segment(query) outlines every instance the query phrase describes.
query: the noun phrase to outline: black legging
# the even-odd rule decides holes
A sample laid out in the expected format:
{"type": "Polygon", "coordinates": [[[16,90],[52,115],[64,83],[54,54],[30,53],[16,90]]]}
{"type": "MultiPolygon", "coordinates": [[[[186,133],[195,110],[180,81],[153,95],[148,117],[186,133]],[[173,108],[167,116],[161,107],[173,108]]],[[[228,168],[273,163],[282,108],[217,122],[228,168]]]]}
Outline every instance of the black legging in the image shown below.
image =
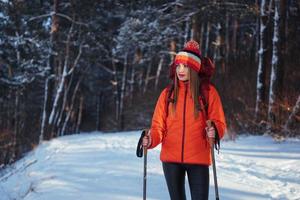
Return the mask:
{"type": "Polygon", "coordinates": [[[207,165],[186,164],[174,163],[162,162],[164,173],[168,188],[171,200],[186,200],[185,187],[185,173],[187,172],[190,189],[191,195],[192,200],[208,200],[209,188],[209,169],[207,165]]]}

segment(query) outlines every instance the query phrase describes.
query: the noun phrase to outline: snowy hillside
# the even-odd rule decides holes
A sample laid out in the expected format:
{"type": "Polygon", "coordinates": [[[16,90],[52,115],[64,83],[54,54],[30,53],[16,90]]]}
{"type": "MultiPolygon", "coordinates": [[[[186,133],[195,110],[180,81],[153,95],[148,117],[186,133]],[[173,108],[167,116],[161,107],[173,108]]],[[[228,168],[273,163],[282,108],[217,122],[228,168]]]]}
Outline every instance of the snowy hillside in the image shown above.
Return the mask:
{"type": "MultiPolygon", "coordinates": [[[[17,163],[0,178],[0,200],[7,200],[17,199],[32,200],[103,200],[142,199],[142,185],[143,159],[135,157],[135,150],[140,132],[126,132],[114,134],[104,134],[96,133],[67,136],[44,143],[17,163]]],[[[250,136],[248,137],[241,137],[235,142],[222,142],[220,155],[216,155],[220,199],[225,200],[295,199],[300,199],[300,140],[291,140],[281,143],[275,143],[269,137],[261,136],[250,136]]],[[[148,155],[148,186],[147,193],[148,199],[157,199],[164,200],[169,199],[159,157],[159,148],[150,151],[148,155]]],[[[211,172],[210,191],[210,199],[214,199],[214,190],[211,172]]]]}

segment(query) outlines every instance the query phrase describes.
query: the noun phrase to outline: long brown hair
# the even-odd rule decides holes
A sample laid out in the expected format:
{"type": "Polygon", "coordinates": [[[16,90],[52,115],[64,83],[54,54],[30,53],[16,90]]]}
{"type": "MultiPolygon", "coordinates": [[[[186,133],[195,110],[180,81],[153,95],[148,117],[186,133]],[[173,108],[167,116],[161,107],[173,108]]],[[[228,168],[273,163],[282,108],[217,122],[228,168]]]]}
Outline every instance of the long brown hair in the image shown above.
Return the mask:
{"type": "MultiPolygon", "coordinates": [[[[188,73],[190,84],[189,84],[194,104],[194,118],[197,118],[199,115],[199,111],[201,111],[201,108],[199,100],[200,92],[199,94],[200,82],[200,78],[196,71],[193,70],[189,68],[189,72],[188,73]]],[[[174,100],[172,105],[171,107],[171,111],[172,115],[176,114],[176,106],[178,97],[179,89],[179,83],[178,85],[179,80],[176,73],[174,79],[173,101],[174,100]]]]}

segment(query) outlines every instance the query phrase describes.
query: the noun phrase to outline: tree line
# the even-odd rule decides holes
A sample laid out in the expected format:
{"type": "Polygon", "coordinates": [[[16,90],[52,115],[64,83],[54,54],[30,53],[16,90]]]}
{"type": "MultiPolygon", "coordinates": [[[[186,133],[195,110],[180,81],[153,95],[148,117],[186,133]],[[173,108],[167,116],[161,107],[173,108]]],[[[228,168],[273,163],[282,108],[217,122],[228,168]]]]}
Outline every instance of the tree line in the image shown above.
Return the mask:
{"type": "Polygon", "coordinates": [[[300,105],[299,94],[299,60],[300,2],[295,0],[225,1],[216,0],[146,1],[139,0],[131,1],[112,0],[104,1],[55,0],[51,1],[36,0],[28,1],[11,0],[0,2],[0,144],[0,164],[4,165],[14,161],[43,141],[63,135],[95,130],[109,131],[136,130],[150,125],[152,113],[159,93],[169,83],[168,76],[169,67],[175,55],[182,47],[185,42],[191,39],[198,41],[203,55],[212,58],[216,66],[216,73],[213,80],[222,97],[230,135],[248,132],[256,134],[266,132],[274,136],[295,136],[299,131],[299,109],[300,105]]]}

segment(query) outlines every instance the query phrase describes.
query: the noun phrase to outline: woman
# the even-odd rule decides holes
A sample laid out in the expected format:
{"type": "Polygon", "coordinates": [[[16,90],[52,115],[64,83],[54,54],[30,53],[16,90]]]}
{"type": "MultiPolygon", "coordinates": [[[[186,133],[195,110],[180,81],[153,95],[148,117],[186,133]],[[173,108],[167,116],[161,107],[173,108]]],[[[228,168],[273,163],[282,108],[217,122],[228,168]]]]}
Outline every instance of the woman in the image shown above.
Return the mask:
{"type": "Polygon", "coordinates": [[[192,200],[197,200],[208,199],[209,187],[209,166],[211,162],[210,144],[208,142],[208,137],[211,140],[223,138],[226,127],[225,118],[220,98],[217,91],[211,84],[207,84],[208,94],[207,104],[201,98],[201,89],[204,83],[200,75],[201,69],[201,56],[198,43],[192,40],[187,43],[182,51],[176,54],[171,72],[173,72],[173,91],[168,88],[163,90],[156,105],[152,120],[151,128],[143,139],[143,146],[151,149],[162,143],[160,158],[162,162],[163,169],[171,200],[186,200],[185,189],[185,174],[187,173],[192,200]],[[207,128],[206,121],[211,119],[213,126],[207,128]]]}

